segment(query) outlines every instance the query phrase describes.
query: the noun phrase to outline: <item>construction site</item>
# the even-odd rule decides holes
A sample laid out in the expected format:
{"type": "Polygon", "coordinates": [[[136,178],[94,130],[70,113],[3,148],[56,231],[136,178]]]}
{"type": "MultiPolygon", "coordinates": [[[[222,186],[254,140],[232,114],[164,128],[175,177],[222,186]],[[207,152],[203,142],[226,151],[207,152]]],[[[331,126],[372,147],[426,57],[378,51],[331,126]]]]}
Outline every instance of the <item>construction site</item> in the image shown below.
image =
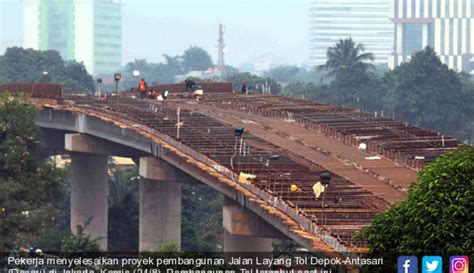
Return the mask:
{"type": "MultiPolygon", "coordinates": [[[[373,113],[363,112],[357,109],[273,95],[252,93],[246,94],[234,93],[231,83],[202,83],[203,95],[198,97],[186,92],[184,84],[168,85],[149,87],[161,93],[168,91],[163,101],[140,99],[134,92],[121,92],[114,96],[72,95],[63,95],[60,86],[51,84],[13,84],[0,87],[13,93],[28,93],[34,103],[43,109],[41,114],[54,123],[50,113],[59,111],[84,114],[113,124],[123,130],[133,131],[156,142],[167,151],[151,152],[186,172],[186,167],[179,166],[166,158],[174,157],[182,164],[192,164],[199,172],[216,179],[216,183],[224,184],[245,197],[243,201],[224,190],[220,191],[249,209],[256,205],[270,217],[277,218],[280,224],[275,227],[310,250],[332,253],[365,253],[368,245],[362,240],[354,240],[355,233],[371,223],[374,216],[406,198],[408,189],[417,179],[417,172],[440,155],[454,150],[462,141],[373,113]]],[[[199,180],[203,176],[187,173],[199,180]]]]}

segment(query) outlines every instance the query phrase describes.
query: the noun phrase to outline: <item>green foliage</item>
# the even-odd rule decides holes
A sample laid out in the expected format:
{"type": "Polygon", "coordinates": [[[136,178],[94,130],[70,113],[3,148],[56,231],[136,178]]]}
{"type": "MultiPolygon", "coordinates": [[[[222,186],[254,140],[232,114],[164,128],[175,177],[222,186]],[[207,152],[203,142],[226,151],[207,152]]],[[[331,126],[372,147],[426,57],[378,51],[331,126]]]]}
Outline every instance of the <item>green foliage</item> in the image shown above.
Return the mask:
{"type": "Polygon", "coordinates": [[[62,241],[61,250],[62,253],[79,253],[83,252],[90,253],[98,252],[101,250],[100,249],[96,241],[93,240],[88,236],[70,235],[72,236],[68,237],[62,241]]]}
{"type": "Polygon", "coordinates": [[[239,72],[239,70],[238,69],[234,67],[229,65],[225,65],[225,73],[224,78],[231,77],[232,77],[238,74],[239,72]]]}
{"type": "Polygon", "coordinates": [[[288,84],[283,88],[282,95],[291,97],[300,98],[308,98],[306,94],[306,86],[304,83],[297,81],[298,82],[293,82],[288,84]]]}
{"type": "Polygon", "coordinates": [[[282,95],[296,98],[305,99],[315,100],[325,102],[329,102],[333,100],[332,95],[330,91],[328,86],[324,85],[317,85],[313,83],[309,83],[305,84],[302,82],[293,82],[286,85],[282,91],[282,95]]]}
{"type": "Polygon", "coordinates": [[[138,174],[138,168],[136,167],[130,170],[122,170],[113,164],[109,164],[109,168],[112,172],[112,175],[109,180],[109,206],[108,251],[138,251],[139,210],[138,201],[138,189],[139,185],[138,174]]]}
{"type": "Polygon", "coordinates": [[[81,226],[77,226],[77,235],[71,235],[64,238],[61,245],[61,252],[66,253],[79,253],[83,252],[90,253],[99,252],[100,248],[97,242],[100,238],[95,239],[91,239],[89,236],[84,233],[85,228],[87,227],[90,221],[81,226]]]}
{"type": "MultiPolygon", "coordinates": [[[[165,63],[152,63],[148,62],[144,59],[138,59],[125,65],[125,66],[122,70],[122,89],[137,88],[138,82],[139,79],[133,77],[133,71],[136,70],[140,71],[140,78],[144,78],[149,84],[167,83],[171,83],[175,82],[175,76],[180,75],[192,70],[206,70],[213,65],[210,55],[201,47],[192,46],[184,52],[182,56],[172,56],[164,54],[165,63]]],[[[230,66],[229,68],[228,74],[235,74],[235,72],[230,66]]],[[[112,90],[110,86],[104,88],[112,90]]]]}
{"type": "Polygon", "coordinates": [[[356,44],[350,39],[340,40],[335,46],[328,49],[327,54],[328,59],[325,65],[319,66],[319,74],[314,74],[311,85],[305,85],[302,80],[296,79],[296,75],[302,70],[294,67],[280,67],[270,71],[276,78],[288,82],[283,92],[285,95],[302,98],[307,98],[335,104],[344,105],[361,108],[368,111],[383,110],[385,101],[384,97],[386,93],[381,81],[376,74],[367,70],[373,66],[364,62],[368,60],[373,60],[373,55],[370,53],[363,53],[364,49],[363,44],[356,44]],[[323,84],[323,80],[321,73],[323,69],[328,71],[327,77],[333,80],[329,88],[323,84]],[[313,83],[319,81],[320,85],[318,87],[313,83]]]}
{"type": "Polygon", "coordinates": [[[331,86],[332,95],[331,102],[336,104],[357,107],[369,111],[374,111],[383,109],[384,105],[383,96],[385,95],[381,85],[381,82],[374,73],[367,71],[367,67],[361,63],[355,64],[349,67],[339,69],[331,86]]]}
{"type": "Polygon", "coordinates": [[[184,72],[193,71],[202,71],[206,70],[210,67],[214,66],[210,56],[207,51],[200,47],[192,46],[185,51],[182,57],[184,72]]]}
{"type": "MultiPolygon", "coordinates": [[[[166,63],[150,63],[143,59],[138,59],[125,65],[121,70],[122,76],[121,85],[121,89],[126,90],[132,88],[136,89],[138,87],[138,83],[141,78],[144,78],[147,82],[149,86],[160,83],[170,83],[175,81],[174,77],[183,73],[181,60],[179,56],[172,57],[167,55],[162,55],[166,58],[166,63]],[[133,75],[134,70],[140,71],[140,75],[137,79],[133,75]]],[[[103,87],[103,90],[107,90],[110,91],[115,90],[115,85],[112,85],[103,87]]]]}
{"type": "Polygon", "coordinates": [[[348,68],[354,65],[362,66],[366,69],[372,66],[364,62],[367,61],[373,61],[374,57],[372,53],[363,53],[365,50],[363,44],[357,44],[350,38],[346,39],[340,39],[334,47],[328,48],[327,53],[327,62],[323,65],[319,66],[319,69],[324,69],[328,71],[328,77],[336,74],[342,69],[348,68]]]}
{"type": "Polygon", "coordinates": [[[457,123],[455,135],[461,138],[472,141],[470,142],[474,144],[474,119],[471,118],[474,116],[474,82],[469,78],[471,77],[461,74],[461,78],[462,88],[461,87],[462,109],[463,116],[462,120],[458,120],[457,123]]]}
{"type": "Polygon", "coordinates": [[[223,196],[216,191],[209,187],[204,185],[184,184],[182,190],[183,194],[182,213],[182,249],[185,251],[219,251],[222,246],[222,242],[218,238],[218,234],[223,234],[222,225],[222,216],[223,196]]]}
{"type": "Polygon", "coordinates": [[[180,250],[177,244],[171,243],[169,244],[164,244],[160,245],[157,249],[158,252],[180,252],[180,250]]]}
{"type": "Polygon", "coordinates": [[[4,55],[0,57],[0,83],[25,82],[45,82],[58,83],[64,85],[64,92],[82,92],[91,93],[95,91],[94,82],[92,76],[88,74],[83,64],[75,62],[63,60],[57,51],[52,50],[40,51],[14,47],[8,49],[4,55]],[[46,75],[42,72],[48,72],[46,75]]]}
{"type": "MultiPolygon", "coordinates": [[[[463,140],[474,142],[474,84],[470,76],[464,73],[457,73],[441,63],[433,49],[427,48],[415,54],[409,62],[403,64],[392,71],[388,71],[383,74],[383,70],[380,66],[375,73],[367,68],[373,67],[363,61],[372,59],[370,53],[361,54],[363,47],[347,39],[339,42],[328,50],[328,62],[319,68],[329,69],[332,81],[330,85],[325,85],[320,78],[314,77],[312,82],[305,84],[306,80],[301,80],[295,76],[297,68],[289,66],[272,69],[265,74],[286,82],[282,94],[293,97],[311,99],[329,103],[354,107],[371,112],[384,112],[385,116],[391,116],[397,119],[453,136],[463,140]]],[[[244,73],[231,78],[234,83],[234,88],[238,89],[244,79],[252,83],[261,81],[259,77],[244,73]]]]}
{"type": "Polygon", "coordinates": [[[14,98],[3,92],[0,96],[0,186],[0,229],[3,233],[0,237],[0,250],[10,250],[22,246],[27,246],[33,238],[47,229],[53,220],[52,216],[55,209],[54,200],[60,200],[63,191],[59,185],[65,174],[49,164],[41,162],[32,155],[38,144],[38,137],[39,131],[33,121],[37,110],[25,100],[21,98],[14,98]]]}
{"type": "MultiPolygon", "coordinates": [[[[387,211],[375,217],[371,225],[362,232],[362,237],[368,239],[371,254],[393,257],[403,254],[418,255],[438,255],[445,257],[452,255],[472,255],[474,250],[474,234],[472,230],[474,223],[474,211],[471,206],[474,202],[474,151],[472,147],[465,145],[461,145],[456,152],[442,156],[429,165],[419,174],[418,183],[413,185],[409,190],[408,199],[398,204],[387,211]]],[[[388,272],[394,264],[387,264],[377,271],[372,266],[369,272],[388,272]]]]}
{"type": "Polygon", "coordinates": [[[386,76],[386,81],[390,83],[389,90],[389,105],[391,112],[394,112],[396,117],[425,128],[434,129],[444,133],[450,133],[459,131],[464,124],[458,122],[466,120],[464,112],[465,99],[472,101],[472,92],[470,97],[463,94],[460,76],[441,62],[432,48],[427,48],[422,51],[418,52],[411,58],[410,62],[404,63],[386,76]]]}
{"type": "Polygon", "coordinates": [[[238,92],[241,90],[242,83],[246,81],[248,82],[250,91],[261,93],[263,89],[262,88],[263,84],[269,84],[272,94],[280,94],[282,89],[280,84],[276,80],[272,78],[266,78],[260,77],[256,75],[246,72],[244,73],[239,73],[234,75],[227,78],[227,81],[232,82],[234,90],[238,92]]]}
{"type": "Polygon", "coordinates": [[[301,82],[305,83],[312,82],[323,82],[323,71],[309,70],[295,66],[286,65],[284,66],[280,66],[276,67],[264,72],[264,76],[275,79],[276,81],[288,84],[290,83],[301,82]]]}
{"type": "MultiPolygon", "coordinates": [[[[222,211],[223,199],[221,195],[213,189],[203,185],[183,184],[182,191],[182,245],[182,249],[186,251],[218,251],[223,243],[219,241],[218,234],[222,234],[222,211]]],[[[138,203],[138,191],[139,187],[138,172],[138,168],[135,167],[130,170],[124,170],[119,168],[111,162],[109,165],[112,175],[109,181],[109,223],[108,240],[109,244],[108,249],[111,251],[138,251],[138,216],[139,212],[138,203]]],[[[168,249],[163,251],[170,252],[174,252],[168,249]]]]}
{"type": "Polygon", "coordinates": [[[265,72],[265,75],[268,76],[275,78],[278,81],[282,82],[287,83],[294,80],[300,71],[299,67],[293,66],[280,66],[275,68],[268,70],[270,71],[265,72]]]}

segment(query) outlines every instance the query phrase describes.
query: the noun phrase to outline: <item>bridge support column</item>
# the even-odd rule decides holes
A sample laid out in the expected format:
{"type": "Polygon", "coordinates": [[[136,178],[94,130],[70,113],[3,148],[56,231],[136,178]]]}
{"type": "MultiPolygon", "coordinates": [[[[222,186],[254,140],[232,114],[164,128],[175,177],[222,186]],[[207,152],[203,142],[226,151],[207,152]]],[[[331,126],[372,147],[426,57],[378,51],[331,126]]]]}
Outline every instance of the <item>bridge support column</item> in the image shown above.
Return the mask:
{"type": "Polygon", "coordinates": [[[224,252],[272,252],[272,238],[286,238],[285,236],[265,221],[252,212],[241,206],[234,201],[226,197],[223,209],[224,243],[224,252]]]}
{"type": "Polygon", "coordinates": [[[108,211],[108,184],[107,161],[107,156],[94,154],[71,153],[72,180],[71,189],[71,230],[73,234],[77,234],[78,230],[77,225],[85,227],[84,233],[95,239],[99,239],[97,242],[102,250],[107,250],[108,211]]]}
{"type": "Polygon", "coordinates": [[[140,196],[139,237],[139,251],[155,251],[160,245],[165,244],[173,243],[180,246],[181,242],[181,182],[192,182],[192,179],[170,164],[156,157],[140,157],[139,172],[141,177],[140,182],[140,196]]]}
{"type": "Polygon", "coordinates": [[[173,182],[151,180],[147,179],[141,179],[139,187],[139,208],[140,212],[139,221],[139,251],[156,251],[160,245],[174,243],[180,246],[181,238],[181,184],[173,182]]]}
{"type": "Polygon", "coordinates": [[[270,253],[273,250],[272,245],[272,239],[268,238],[254,237],[248,236],[234,235],[225,230],[224,233],[224,252],[266,252],[270,253]]]}

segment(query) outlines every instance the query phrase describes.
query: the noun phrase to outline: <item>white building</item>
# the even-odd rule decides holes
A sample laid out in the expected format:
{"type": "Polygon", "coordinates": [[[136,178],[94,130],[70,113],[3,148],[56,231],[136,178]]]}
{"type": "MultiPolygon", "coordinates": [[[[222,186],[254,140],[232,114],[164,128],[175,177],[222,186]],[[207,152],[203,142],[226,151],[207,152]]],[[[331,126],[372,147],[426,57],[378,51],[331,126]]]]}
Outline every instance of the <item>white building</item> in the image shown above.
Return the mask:
{"type": "Polygon", "coordinates": [[[474,67],[471,60],[474,53],[474,0],[390,0],[390,17],[393,23],[395,40],[394,49],[389,59],[389,67],[393,69],[396,66],[409,59],[414,52],[419,51],[428,46],[434,48],[443,63],[447,64],[452,69],[472,73],[474,67]]]}
{"type": "Polygon", "coordinates": [[[312,0],[310,7],[310,55],[309,60],[311,65],[320,65],[326,63],[326,53],[328,48],[333,46],[337,43],[339,39],[345,39],[351,37],[355,42],[364,44],[366,51],[374,54],[375,58],[374,63],[386,63],[393,47],[393,27],[389,19],[389,0],[312,0]]]}
{"type": "Polygon", "coordinates": [[[120,0],[22,0],[23,14],[23,47],[42,50],[53,49],[58,51],[64,59],[83,62],[88,72],[94,75],[101,74],[109,75],[117,71],[121,66],[122,48],[122,5],[120,0]]]}

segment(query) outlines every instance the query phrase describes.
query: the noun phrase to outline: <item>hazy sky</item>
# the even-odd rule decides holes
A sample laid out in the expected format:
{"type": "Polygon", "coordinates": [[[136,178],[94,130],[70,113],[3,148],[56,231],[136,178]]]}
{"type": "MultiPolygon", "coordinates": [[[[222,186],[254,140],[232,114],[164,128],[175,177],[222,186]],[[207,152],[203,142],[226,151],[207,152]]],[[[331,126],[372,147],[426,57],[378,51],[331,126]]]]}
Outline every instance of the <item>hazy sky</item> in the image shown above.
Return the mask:
{"type": "Polygon", "coordinates": [[[306,62],[308,57],[309,9],[309,0],[123,0],[123,62],[135,59],[145,58],[151,61],[163,61],[162,54],[179,55],[191,45],[201,46],[211,54],[213,61],[217,62],[217,49],[218,27],[219,20],[225,25],[225,41],[227,46],[226,63],[231,65],[238,66],[242,63],[253,62],[263,57],[268,57],[275,62],[298,63],[306,62]]]}
{"type": "MultiPolygon", "coordinates": [[[[193,45],[202,47],[210,53],[215,63],[217,60],[218,22],[222,22],[225,27],[225,41],[227,46],[226,63],[237,67],[243,63],[254,63],[266,58],[275,63],[293,63],[298,64],[307,62],[308,56],[309,12],[309,0],[122,0],[123,6],[123,63],[144,58],[154,62],[163,61],[162,54],[175,55],[181,55],[183,51],[193,45]]],[[[2,27],[1,22],[8,22],[19,20],[20,14],[19,3],[17,8],[13,9],[12,3],[17,3],[21,0],[0,0],[0,28],[3,37],[9,44],[3,46],[0,40],[0,50],[5,46],[21,45],[21,26],[14,28],[7,24],[2,27]]]]}

